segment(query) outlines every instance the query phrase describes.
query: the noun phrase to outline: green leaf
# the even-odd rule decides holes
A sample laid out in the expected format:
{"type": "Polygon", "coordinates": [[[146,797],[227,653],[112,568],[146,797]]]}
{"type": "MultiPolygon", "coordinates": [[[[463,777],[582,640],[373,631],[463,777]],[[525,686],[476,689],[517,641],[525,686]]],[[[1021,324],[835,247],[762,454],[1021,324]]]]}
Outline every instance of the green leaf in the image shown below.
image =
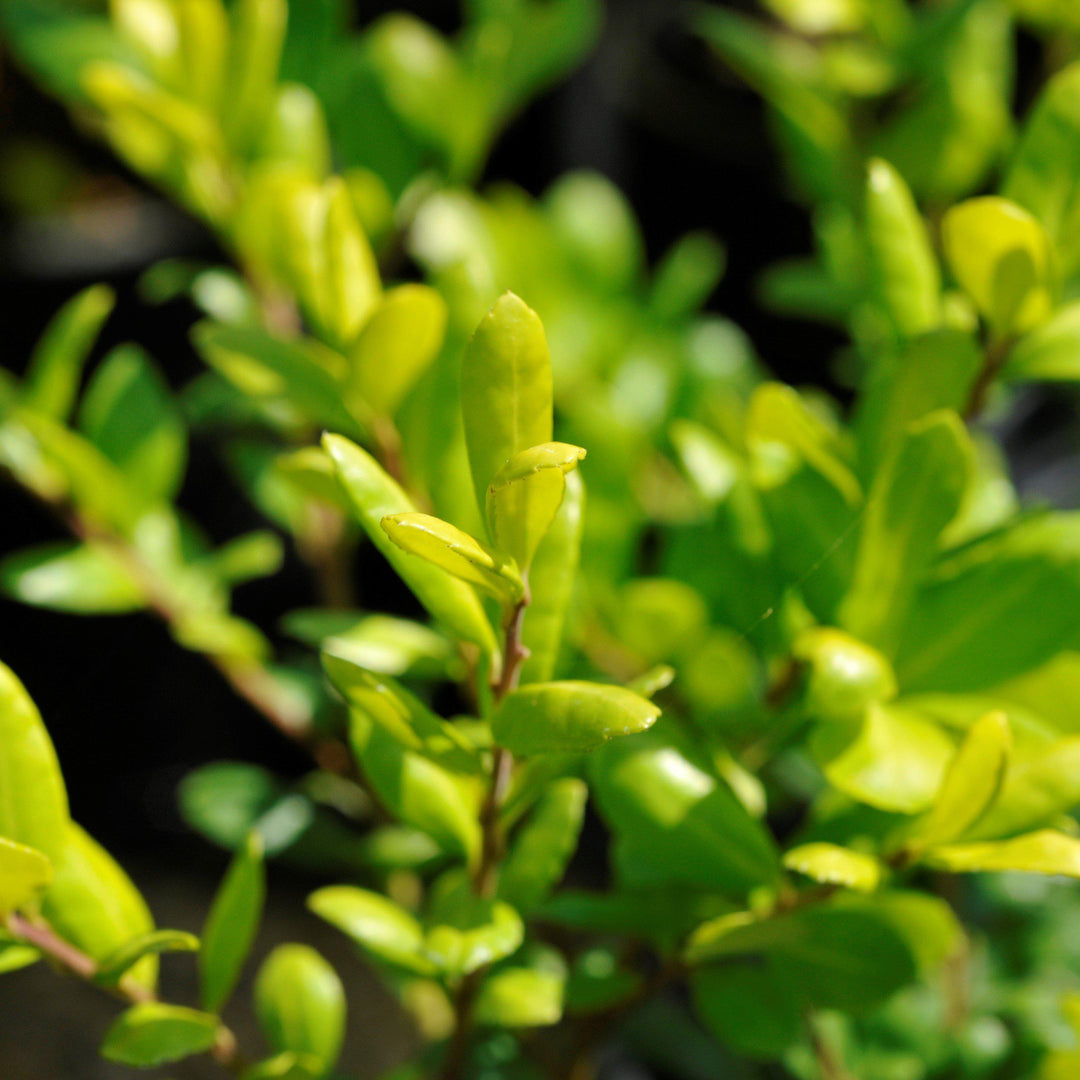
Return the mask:
{"type": "Polygon", "coordinates": [[[381,800],[401,820],[426,832],[445,850],[463,855],[471,865],[479,857],[482,838],[475,807],[457,777],[426,756],[406,749],[381,726],[372,722],[365,714],[353,709],[350,715],[350,741],[362,770],[381,800]]]}
{"type": "Polygon", "coordinates": [[[271,953],[262,966],[256,979],[254,991],[255,1010],[271,1048],[277,1053],[290,1052],[302,1057],[311,1056],[322,1064],[320,1075],[333,1067],[339,1056],[345,1032],[346,1004],[344,989],[335,971],[319,953],[304,944],[281,945],[271,953]]]}
{"type": "Polygon", "coordinates": [[[875,649],[844,632],[830,627],[814,627],[803,632],[796,640],[792,648],[792,658],[808,668],[804,700],[812,715],[819,719],[846,724],[860,721],[872,703],[890,700],[897,692],[896,680],[887,660],[875,649]]]}
{"type": "Polygon", "coordinates": [[[900,627],[937,552],[940,535],[959,512],[974,470],[974,450],[962,422],[954,412],[938,411],[913,424],[900,439],[895,450],[878,473],[870,490],[860,531],[852,583],[840,607],[840,623],[855,636],[889,654],[893,653],[900,627]]]}
{"type": "Polygon", "coordinates": [[[821,883],[843,886],[861,892],[873,892],[879,884],[882,873],[881,865],[875,858],[837,845],[819,842],[802,845],[786,852],[783,858],[783,866],[821,883]]]}
{"type": "Polygon", "coordinates": [[[564,443],[547,443],[515,454],[496,474],[487,490],[486,515],[489,533],[497,547],[513,556],[523,573],[527,573],[538,547],[552,524],[562,502],[566,485],[565,474],[576,468],[587,453],[584,449],[564,443]]]}
{"type": "Polygon", "coordinates": [[[379,959],[422,975],[434,974],[436,965],[424,955],[424,932],[419,922],[404,908],[382,895],[352,886],[330,886],[318,890],[309,897],[308,906],[314,913],[342,931],[361,947],[379,959]]]}
{"type": "Polygon", "coordinates": [[[967,200],[949,210],[942,221],[943,245],[952,273],[974,302],[998,336],[1027,331],[1045,320],[1053,309],[1057,294],[1056,271],[1051,244],[1042,226],[1025,209],[1007,200],[993,195],[967,200]]]}
{"type": "Polygon", "coordinates": [[[25,905],[39,895],[53,880],[52,864],[47,856],[32,848],[0,836],[0,919],[25,905]]]}
{"type": "Polygon", "coordinates": [[[251,1066],[241,1074],[242,1080],[316,1080],[324,1071],[320,1060],[306,1055],[297,1055],[290,1052],[285,1052],[251,1066]]]}
{"type": "Polygon", "coordinates": [[[746,810],[725,785],[685,751],[654,732],[634,738],[612,742],[592,758],[592,780],[599,811],[616,836],[614,859],[621,879],[628,887],[640,889],[680,885],[740,896],[760,885],[776,884],[780,873],[779,858],[770,834],[746,810]]]}
{"type": "Polygon", "coordinates": [[[186,430],[178,408],[162,376],[146,353],[136,345],[123,345],[111,351],[94,374],[79,408],[79,428],[121,471],[131,484],[150,499],[168,501],[174,497],[182,481],[187,451],[186,430]]]}
{"type": "Polygon", "coordinates": [[[926,816],[915,823],[909,835],[918,847],[948,843],[966,834],[992,806],[1000,791],[1005,778],[1011,751],[1011,736],[1006,713],[991,711],[973,724],[950,765],[934,804],[926,816]]]}
{"type": "Polygon", "coordinates": [[[336,435],[325,435],[322,443],[333,460],[343,487],[351,501],[353,510],[368,536],[429,611],[459,637],[475,644],[491,656],[497,652],[494,633],[475,592],[466,584],[450,577],[443,571],[405,553],[392,542],[381,526],[382,519],[395,514],[415,512],[415,508],[400,486],[384,472],[370,455],[348,440],[336,435]]]}
{"type": "Polygon", "coordinates": [[[917,968],[908,945],[887,919],[878,914],[872,900],[809,906],[792,913],[761,920],[740,921],[732,917],[705,924],[692,937],[687,950],[692,963],[759,956],[762,964],[794,999],[816,1008],[835,1008],[854,1013],[865,1012],[913,979],[917,968]]]}
{"type": "Polygon", "coordinates": [[[901,336],[910,337],[934,329],[941,321],[941,287],[940,272],[925,225],[903,177],[886,161],[874,158],[869,164],[866,198],[866,230],[874,294],[901,336]]]}
{"type": "Polygon", "coordinates": [[[283,83],[278,86],[271,113],[261,139],[260,156],[275,161],[285,162],[307,171],[315,178],[324,178],[331,167],[331,151],[326,120],[319,97],[307,86],[299,83],[283,83]]]}
{"type": "Polygon", "coordinates": [[[1036,381],[1050,381],[1073,382],[1080,379],[1080,302],[1073,302],[1063,306],[1047,321],[1023,336],[1010,350],[1002,370],[1002,378],[1013,382],[1036,381]]]}
{"type": "Polygon", "coordinates": [[[511,607],[522,598],[524,587],[516,562],[512,557],[486,545],[441,519],[423,513],[403,513],[386,516],[379,522],[389,538],[403,551],[423,559],[430,564],[471,585],[481,588],[504,606],[511,607]]]}
{"type": "Polygon", "coordinates": [[[506,902],[477,896],[466,876],[450,871],[435,884],[425,940],[425,953],[450,979],[461,977],[513,954],[524,940],[524,926],[518,913],[506,902]]]}
{"type": "Polygon", "coordinates": [[[69,416],[77,395],[84,365],[101,329],[115,306],[115,293],[107,285],[95,285],[81,292],[67,302],[53,318],[31,356],[23,385],[22,402],[26,407],[61,420],[69,416]]]}
{"type": "Polygon", "coordinates": [[[123,613],[141,609],[146,602],[144,591],[125,566],[107,546],[91,543],[53,543],[16,552],[0,562],[0,587],[10,596],[27,604],[80,614],[123,613]]]}
{"type": "Polygon", "coordinates": [[[931,691],[968,692],[991,686],[1036,667],[1060,651],[1063,642],[1075,634],[1080,603],[1080,514],[1056,513],[1023,519],[973,542],[942,558],[920,591],[900,638],[895,664],[900,686],[907,692],[931,691]]]}
{"type": "Polygon", "coordinates": [[[241,155],[251,148],[262,131],[272,102],[285,36],[288,14],[287,0],[238,0],[230,10],[231,46],[228,60],[225,99],[228,104],[224,117],[226,133],[230,143],[241,155]]]}
{"type": "Polygon", "coordinates": [[[462,406],[469,459],[478,505],[484,507],[487,487],[506,463],[521,451],[552,441],[552,379],[550,355],[540,318],[513,293],[505,293],[485,317],[465,350],[462,366],[462,406]]]}
{"type": "Polygon", "coordinates": [[[67,796],[54,748],[36,707],[25,689],[11,670],[0,662],[0,836],[40,851],[55,863],[61,856],[67,844],[68,814],[67,796]]]}
{"type": "Polygon", "coordinates": [[[1027,118],[1000,192],[1029,211],[1042,223],[1061,257],[1064,276],[1070,277],[1080,264],[1080,246],[1077,241],[1077,228],[1080,223],[1080,150],[1076,147],[1080,133],[1080,65],[1074,63],[1055,74],[1045,85],[1038,100],[1027,118]]]}
{"type": "Polygon", "coordinates": [[[925,854],[923,861],[929,866],[949,872],[1024,872],[1080,878],[1080,840],[1054,830],[1042,830],[1008,840],[944,845],[932,848],[925,854]]]}
{"type": "MultiPolygon", "coordinates": [[[[105,961],[133,939],[152,932],[154,928],[153,920],[145,901],[126,873],[104,849],[72,821],[68,826],[65,845],[54,861],[55,879],[42,900],[42,914],[61,937],[100,962],[105,961]]],[[[146,988],[153,989],[157,974],[156,957],[149,955],[140,960],[130,971],[129,977],[146,988]]]]}
{"type": "Polygon", "coordinates": [[[649,300],[650,310],[661,319],[675,320],[693,315],[707,301],[722,277],[726,262],[725,248],[711,233],[699,231],[690,233],[677,240],[665,254],[656,269],[649,300]]]}
{"type": "Polygon", "coordinates": [[[105,985],[114,985],[120,981],[127,971],[145,957],[166,952],[197,952],[200,946],[199,939],[192,934],[176,930],[160,930],[140,935],[125,944],[101,961],[95,977],[96,981],[105,985]]]}
{"type": "Polygon", "coordinates": [[[491,719],[492,733],[497,743],[522,756],[546,753],[578,752],[593,749],[616,737],[634,734],[648,729],[660,714],[660,709],[647,699],[621,687],[574,681],[533,684],[516,690],[502,700],[491,719]]]}
{"type": "Polygon", "coordinates": [[[585,488],[579,474],[574,472],[565,476],[565,490],[561,506],[536,552],[529,574],[532,599],[525,611],[522,626],[522,642],[530,652],[521,668],[520,684],[549,681],[555,675],[559,650],[562,643],[565,618],[573,589],[579,561],[584,514],[585,488]]]}
{"type": "Polygon", "coordinates": [[[588,790],[584,782],[575,778],[564,778],[551,784],[543,794],[531,815],[515,836],[499,874],[498,895],[525,915],[544,901],[561,880],[576,848],[583,823],[588,790]]]}
{"type": "Polygon", "coordinates": [[[262,839],[253,831],[234,858],[215,897],[202,932],[202,946],[199,954],[200,1002],[209,1012],[219,1013],[235,987],[255,938],[262,915],[266,889],[262,839]]]}
{"type": "Polygon", "coordinates": [[[293,408],[301,411],[311,423],[351,435],[359,435],[368,418],[354,415],[343,400],[336,372],[344,374],[345,358],[310,340],[291,341],[275,338],[262,330],[237,326],[226,326],[203,322],[192,330],[192,340],[205,361],[246,394],[271,401],[286,400],[293,408]]]}
{"type": "Polygon", "coordinates": [[[876,703],[869,707],[864,721],[854,738],[836,726],[818,729],[812,746],[817,757],[824,762],[824,771],[829,782],[852,798],[883,810],[911,814],[927,809],[937,794],[954,751],[953,743],[937,724],[908,709],[876,703]]]}
{"type": "Polygon", "coordinates": [[[322,238],[325,303],[323,321],[332,338],[343,345],[353,342],[377,303],[382,290],[375,257],[356,217],[347,186],[342,178],[333,175],[325,184],[326,207],[324,231],[322,238]]]}
{"type": "Polygon", "coordinates": [[[224,544],[205,558],[203,564],[211,569],[215,576],[230,586],[275,574],[281,567],[284,557],[283,543],[276,534],[267,530],[258,530],[233,539],[224,544]]]}
{"type": "Polygon", "coordinates": [[[557,1024],[562,1017],[564,979],[555,972],[529,968],[504,968],[490,975],[481,986],[474,1007],[474,1018],[478,1024],[509,1028],[536,1027],[557,1024]]]}
{"type": "Polygon", "coordinates": [[[214,1016],[184,1007],[154,1002],[136,1005],[121,1015],[109,1029],[101,1046],[101,1053],[107,1060],[134,1067],[148,1068],[179,1061],[190,1056],[210,1051],[218,1038],[219,1020],[214,1016]]]}
{"type": "Polygon", "coordinates": [[[355,393],[378,415],[393,416],[406,396],[439,353],[444,341],[447,315],[446,303],[435,289],[419,284],[407,284],[388,291],[367,321],[350,353],[351,371],[350,392],[355,393]]]}

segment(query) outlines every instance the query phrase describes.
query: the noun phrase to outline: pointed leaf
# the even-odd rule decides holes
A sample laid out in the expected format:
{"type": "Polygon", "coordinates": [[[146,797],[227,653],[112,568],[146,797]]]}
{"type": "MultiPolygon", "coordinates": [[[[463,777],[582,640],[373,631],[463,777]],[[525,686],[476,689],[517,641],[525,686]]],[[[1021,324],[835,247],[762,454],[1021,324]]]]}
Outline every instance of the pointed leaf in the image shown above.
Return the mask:
{"type": "Polygon", "coordinates": [[[335,340],[344,345],[354,340],[378,301],[381,285],[377,265],[369,243],[357,220],[345,181],[336,176],[327,181],[325,228],[323,236],[326,307],[323,319],[335,340]]]}
{"type": "Polygon", "coordinates": [[[954,873],[969,872],[1024,872],[1080,878],[1080,840],[1054,830],[1043,830],[1003,841],[945,845],[929,849],[923,860],[928,866],[954,873]]]}
{"type": "Polygon", "coordinates": [[[550,357],[543,327],[536,313],[512,293],[505,293],[486,316],[466,348],[462,368],[462,405],[468,454],[478,505],[484,507],[487,487],[498,472],[517,453],[552,440],[552,381],[550,357]]]}
{"type": "Polygon", "coordinates": [[[407,554],[417,556],[459,579],[482,589],[505,606],[512,606],[521,599],[524,589],[520,573],[513,558],[485,545],[466,533],[438,518],[423,513],[404,513],[384,517],[380,524],[391,540],[407,554]]]}
{"type": "Polygon", "coordinates": [[[352,504],[353,511],[371,540],[430,612],[462,639],[476,644],[490,655],[497,651],[493,630],[474,591],[465,583],[449,577],[445,572],[407,554],[392,542],[381,526],[382,518],[396,514],[415,512],[415,508],[397,483],[384,472],[370,455],[348,440],[336,435],[326,435],[322,443],[333,460],[341,483],[352,504]]]}
{"type": "Polygon", "coordinates": [[[187,1057],[209,1051],[217,1040],[219,1021],[214,1016],[184,1007],[154,1002],[137,1005],[122,1014],[107,1032],[100,1051],[107,1060],[134,1067],[147,1068],[179,1061],[187,1057]]]}
{"type": "Polygon", "coordinates": [[[145,957],[166,952],[197,952],[200,946],[199,939],[192,934],[176,930],[160,930],[137,936],[100,961],[95,978],[97,982],[110,986],[118,983],[128,970],[145,957]]]}
{"type": "Polygon", "coordinates": [[[265,875],[262,840],[258,833],[252,832],[234,858],[216,895],[203,929],[199,959],[200,993],[201,1004],[210,1012],[219,1012],[233,991],[252,945],[261,919],[265,896],[265,875]]]}
{"type": "Polygon", "coordinates": [[[577,752],[596,748],[610,739],[643,731],[649,728],[660,714],[660,709],[647,699],[621,687],[574,681],[532,684],[518,689],[503,699],[491,719],[492,733],[497,743],[522,756],[544,753],[577,752]]]}

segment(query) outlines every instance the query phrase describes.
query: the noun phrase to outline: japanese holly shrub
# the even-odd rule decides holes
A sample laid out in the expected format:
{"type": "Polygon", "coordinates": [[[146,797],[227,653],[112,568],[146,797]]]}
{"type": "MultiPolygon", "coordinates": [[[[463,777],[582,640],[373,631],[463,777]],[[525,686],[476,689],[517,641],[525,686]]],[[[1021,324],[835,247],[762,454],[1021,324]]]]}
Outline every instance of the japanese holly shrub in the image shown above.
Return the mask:
{"type": "Polygon", "coordinates": [[[1072,5],[1015,0],[769,0],[766,22],[717,5],[688,9],[688,24],[766,98],[794,190],[812,208],[817,256],[772,269],[761,287],[770,304],[841,327],[843,400],[771,380],[735,324],[701,310],[724,269],[723,248],[694,232],[649,268],[635,216],[612,185],[590,173],[561,178],[538,200],[510,187],[476,188],[489,150],[516,110],[578,62],[601,16],[593,0],[475,0],[452,38],[403,13],[352,33],[339,5],[263,0],[112,0],[107,15],[54,0],[7,0],[0,14],[12,50],[127,166],[215,232],[229,265],[163,261],[141,279],[146,303],[186,296],[201,315],[190,336],[207,372],[176,393],[137,343],[118,346],[83,374],[114,297],[104,284],[79,293],[56,315],[28,362],[0,378],[0,461],[13,484],[54,511],[71,539],[6,554],[0,584],[17,600],[70,613],[151,613],[312,759],[299,780],[233,761],[207,764],[184,779],[178,797],[190,827],[234,854],[199,933],[160,928],[125,872],[70,816],[61,769],[43,722],[15,673],[0,667],[0,971],[43,962],[122,1001],[100,1047],[108,1060],[146,1068],[204,1053],[247,1080],[347,1076],[338,1060],[350,1013],[338,974],[307,944],[280,942],[257,971],[252,1005],[265,1041],[242,1047],[221,1018],[245,968],[264,907],[266,858],[299,859],[318,880],[308,907],[351,940],[416,1022],[418,1053],[391,1077],[590,1077],[613,1045],[669,1076],[1061,1079],[1080,1068],[1075,887],[1080,847],[1080,516],[1019,501],[988,417],[1005,412],[1019,385],[1080,380],[1080,66],[1072,5]],[[268,527],[215,547],[178,502],[190,437],[213,441],[268,527]],[[281,623],[305,651],[276,654],[269,634],[232,612],[234,586],[276,572],[287,543],[311,566],[315,601],[281,623]],[[1053,71],[1025,117],[1014,117],[1009,79],[1019,19],[1053,71]],[[425,612],[419,619],[362,608],[356,572],[397,575],[425,612]],[[161,952],[194,953],[198,1000],[161,1000],[156,969],[161,952]],[[605,872],[574,858],[587,819],[604,827],[605,872]]]}

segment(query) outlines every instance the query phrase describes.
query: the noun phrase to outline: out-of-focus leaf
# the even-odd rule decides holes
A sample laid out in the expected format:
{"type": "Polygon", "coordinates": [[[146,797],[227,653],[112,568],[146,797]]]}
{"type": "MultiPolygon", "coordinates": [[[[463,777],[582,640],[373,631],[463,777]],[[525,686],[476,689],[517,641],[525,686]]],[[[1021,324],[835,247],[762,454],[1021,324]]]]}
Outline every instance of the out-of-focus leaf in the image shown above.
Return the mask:
{"type": "Polygon", "coordinates": [[[101,1046],[101,1053],[107,1060],[139,1068],[148,1068],[182,1060],[187,1057],[209,1051],[216,1042],[219,1025],[217,1017],[184,1007],[153,1002],[135,1005],[120,1016],[109,1029],[101,1046]]]}
{"type": "Polygon", "coordinates": [[[28,903],[41,893],[51,882],[53,877],[52,865],[45,855],[34,849],[0,836],[0,918],[28,903]]]}
{"type": "Polygon", "coordinates": [[[226,133],[232,145],[241,153],[250,149],[262,131],[273,100],[273,88],[277,78],[288,18],[287,0],[238,0],[230,10],[231,46],[228,61],[225,96],[228,106],[225,115],[226,133]]]}
{"type": "Polygon", "coordinates": [[[782,980],[751,958],[744,961],[736,957],[731,963],[704,967],[691,973],[690,986],[694,1007],[703,1024],[725,1045],[737,1052],[758,1059],[777,1059],[803,1035],[803,1021],[798,1000],[782,980]]]}
{"type": "Polygon", "coordinates": [[[951,872],[1027,872],[1080,878],[1080,840],[1052,830],[1044,830],[1007,840],[944,845],[930,849],[924,857],[924,861],[933,867],[951,872]]]}
{"type": "Polygon", "coordinates": [[[504,968],[490,975],[484,982],[477,997],[474,1014],[477,1023],[508,1028],[547,1026],[558,1023],[562,1016],[564,979],[554,972],[528,968],[504,968]]]}
{"type": "Polygon", "coordinates": [[[841,631],[827,627],[814,627],[800,634],[792,648],[792,657],[807,667],[805,701],[812,714],[823,720],[847,723],[859,721],[871,704],[891,699],[897,693],[896,679],[886,659],[874,648],[841,631]]]}
{"type": "Polygon", "coordinates": [[[115,985],[131,967],[147,956],[168,952],[196,952],[199,948],[199,939],[192,934],[176,930],[158,930],[133,938],[99,963],[95,980],[106,985],[115,985]]]}
{"type": "Polygon", "coordinates": [[[811,843],[789,850],[783,857],[783,866],[822,883],[840,885],[861,892],[874,892],[881,878],[882,868],[878,861],[870,856],[828,843],[811,843]]]}
{"type": "Polygon", "coordinates": [[[431,910],[428,916],[429,927],[425,939],[425,954],[452,979],[463,976],[513,954],[524,940],[524,926],[518,913],[506,901],[486,899],[475,894],[469,881],[450,871],[435,887],[431,910]]]}
{"type": "Polygon", "coordinates": [[[0,563],[0,585],[7,594],[25,603],[81,614],[120,613],[137,610],[145,605],[145,594],[137,581],[109,548],[90,542],[79,544],[62,542],[33,548],[14,553],[0,563]]]}
{"type": "Polygon", "coordinates": [[[1002,370],[1002,378],[1013,381],[1051,381],[1072,382],[1080,379],[1080,303],[1074,302],[1064,306],[1047,321],[1020,338],[1010,350],[1002,370]]]}

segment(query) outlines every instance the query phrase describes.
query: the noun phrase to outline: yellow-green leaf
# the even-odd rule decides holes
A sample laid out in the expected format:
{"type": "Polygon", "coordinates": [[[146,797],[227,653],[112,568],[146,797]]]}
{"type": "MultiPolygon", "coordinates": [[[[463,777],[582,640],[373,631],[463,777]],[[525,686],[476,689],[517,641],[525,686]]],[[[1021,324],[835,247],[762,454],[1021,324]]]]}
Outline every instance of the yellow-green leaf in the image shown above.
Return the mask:
{"type": "Polygon", "coordinates": [[[966,201],[948,211],[942,222],[943,245],[953,274],[998,335],[1025,332],[1046,319],[1054,308],[1057,292],[1056,272],[1051,244],[1043,228],[1031,214],[1016,204],[996,196],[985,196],[966,201]]]}
{"type": "Polygon", "coordinates": [[[840,885],[862,892],[873,892],[881,880],[881,864],[874,858],[831,843],[818,842],[800,846],[785,853],[783,863],[785,867],[822,883],[840,885]]]}
{"type": "Polygon", "coordinates": [[[486,513],[489,532],[495,545],[513,556],[524,574],[528,571],[538,547],[552,524],[563,500],[566,484],[565,475],[576,467],[587,453],[583,448],[563,443],[549,443],[519,452],[497,472],[487,490],[486,513]]]}
{"type": "Polygon", "coordinates": [[[558,1023],[562,1016],[564,978],[556,972],[539,969],[514,967],[496,971],[485,980],[477,997],[473,1016],[478,1024],[509,1028],[546,1026],[558,1023]]]}
{"type": "Polygon", "coordinates": [[[0,918],[23,906],[41,893],[52,882],[53,870],[49,858],[35,849],[0,836],[0,918]]]}
{"type": "Polygon", "coordinates": [[[462,405],[468,454],[478,505],[484,507],[487,487],[501,468],[517,453],[551,441],[553,391],[550,356],[542,324],[537,314],[513,293],[504,294],[481,323],[465,351],[462,368],[462,405]]]}
{"type": "Polygon", "coordinates": [[[950,872],[1027,872],[1080,878],[1080,840],[1053,830],[1042,830],[1008,840],[946,845],[930,849],[923,859],[927,865],[950,872]]]}
{"type": "Polygon", "coordinates": [[[190,1056],[210,1050],[216,1042],[219,1025],[217,1017],[184,1007],[153,1002],[134,1006],[119,1017],[107,1032],[101,1047],[101,1053],[107,1060],[139,1068],[147,1068],[178,1061],[190,1056]]]}
{"type": "Polygon", "coordinates": [[[381,522],[382,528],[394,543],[409,555],[416,556],[460,579],[482,589],[504,605],[514,605],[524,595],[524,585],[515,560],[511,556],[487,546],[454,526],[431,515],[412,512],[384,517],[381,522]]]}
{"type": "Polygon", "coordinates": [[[415,512],[415,508],[403,490],[364,450],[341,436],[325,435],[322,444],[333,460],[340,480],[358,519],[368,536],[429,611],[459,637],[475,644],[489,654],[498,652],[494,633],[477,595],[469,585],[448,575],[442,570],[405,552],[394,543],[380,525],[384,518],[395,514],[415,512]]]}

